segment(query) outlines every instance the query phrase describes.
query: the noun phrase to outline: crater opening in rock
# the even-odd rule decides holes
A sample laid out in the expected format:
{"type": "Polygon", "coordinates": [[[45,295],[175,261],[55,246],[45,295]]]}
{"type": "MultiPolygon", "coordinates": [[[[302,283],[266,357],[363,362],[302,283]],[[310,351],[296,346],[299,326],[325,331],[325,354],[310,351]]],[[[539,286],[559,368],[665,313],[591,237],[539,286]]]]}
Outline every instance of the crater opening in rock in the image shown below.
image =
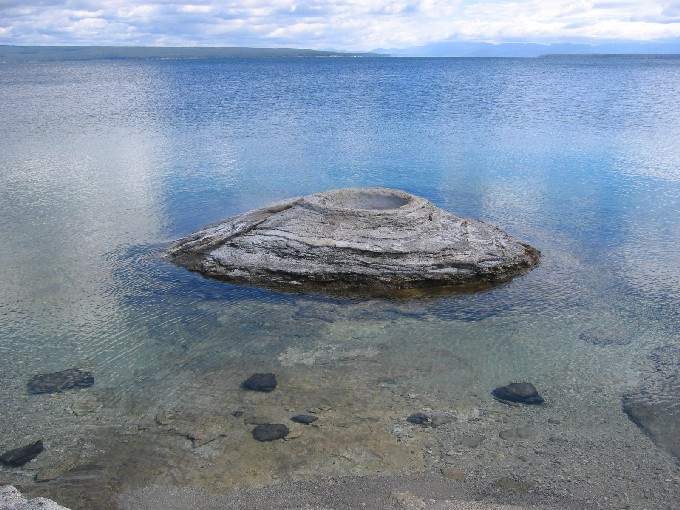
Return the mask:
{"type": "Polygon", "coordinates": [[[326,203],[327,206],[334,208],[372,210],[384,210],[397,209],[409,203],[409,199],[398,194],[394,193],[384,193],[368,191],[356,191],[352,193],[344,193],[329,197],[326,203]]]}

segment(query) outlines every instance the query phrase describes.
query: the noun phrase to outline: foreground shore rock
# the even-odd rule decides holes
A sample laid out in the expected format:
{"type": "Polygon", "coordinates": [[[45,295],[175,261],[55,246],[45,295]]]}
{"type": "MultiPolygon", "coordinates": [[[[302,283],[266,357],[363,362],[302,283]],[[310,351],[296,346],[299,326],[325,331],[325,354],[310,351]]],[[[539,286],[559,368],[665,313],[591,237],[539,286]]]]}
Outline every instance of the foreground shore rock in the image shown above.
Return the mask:
{"type": "Polygon", "coordinates": [[[232,281],[245,282],[277,287],[296,287],[311,285],[335,288],[400,288],[490,283],[507,280],[537,264],[540,252],[488,223],[460,217],[438,208],[425,199],[397,190],[381,188],[335,190],[291,199],[233,217],[181,239],[170,248],[168,255],[174,262],[205,275],[232,281]]]}
{"type": "Polygon", "coordinates": [[[53,501],[45,498],[37,498],[30,500],[28,500],[22,496],[20,492],[13,486],[4,486],[0,488],[0,510],[70,510],[67,508],[59,505],[53,501]]]}

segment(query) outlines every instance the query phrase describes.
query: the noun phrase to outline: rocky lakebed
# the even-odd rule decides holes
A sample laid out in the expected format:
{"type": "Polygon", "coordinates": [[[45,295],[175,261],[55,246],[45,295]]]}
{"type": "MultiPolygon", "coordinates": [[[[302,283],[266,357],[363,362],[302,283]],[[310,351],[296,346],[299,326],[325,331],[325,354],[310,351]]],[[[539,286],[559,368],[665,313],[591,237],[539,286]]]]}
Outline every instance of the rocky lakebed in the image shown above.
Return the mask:
{"type": "MultiPolygon", "coordinates": [[[[482,318],[487,336],[478,337],[479,321],[458,321],[454,338],[448,322],[434,314],[428,302],[374,300],[340,303],[302,298],[290,303],[252,303],[239,348],[205,360],[213,346],[196,343],[157,362],[176,368],[172,381],[136,374],[141,391],[123,395],[99,383],[98,374],[84,367],[41,374],[5,387],[5,394],[14,393],[14,403],[4,401],[1,482],[16,487],[27,497],[48,497],[71,509],[148,508],[352,508],[360,506],[390,508],[488,508],[535,508],[672,509],[680,497],[677,415],[677,349],[656,349],[643,362],[650,377],[634,382],[606,365],[637,364],[625,344],[646,339],[626,337],[625,326],[615,331],[574,326],[560,333],[578,346],[576,354],[559,343],[542,341],[531,332],[549,330],[549,324],[518,322],[511,327],[494,316],[482,318]],[[313,339],[301,332],[310,328],[317,332],[313,339]]],[[[205,304],[221,327],[233,326],[233,311],[216,303],[205,304]]]]}

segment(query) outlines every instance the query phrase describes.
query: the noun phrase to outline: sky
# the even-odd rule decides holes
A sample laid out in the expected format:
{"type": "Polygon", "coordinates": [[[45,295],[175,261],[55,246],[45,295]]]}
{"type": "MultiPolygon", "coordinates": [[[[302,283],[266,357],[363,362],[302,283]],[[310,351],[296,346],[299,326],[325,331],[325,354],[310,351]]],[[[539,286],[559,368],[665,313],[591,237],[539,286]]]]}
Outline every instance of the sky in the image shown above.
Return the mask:
{"type": "Polygon", "coordinates": [[[240,0],[0,0],[0,44],[203,46],[233,46],[288,47],[361,51],[383,48],[409,48],[445,41],[474,41],[496,43],[521,42],[554,43],[595,43],[617,41],[659,41],[680,39],[680,0],[332,0],[240,0]]]}

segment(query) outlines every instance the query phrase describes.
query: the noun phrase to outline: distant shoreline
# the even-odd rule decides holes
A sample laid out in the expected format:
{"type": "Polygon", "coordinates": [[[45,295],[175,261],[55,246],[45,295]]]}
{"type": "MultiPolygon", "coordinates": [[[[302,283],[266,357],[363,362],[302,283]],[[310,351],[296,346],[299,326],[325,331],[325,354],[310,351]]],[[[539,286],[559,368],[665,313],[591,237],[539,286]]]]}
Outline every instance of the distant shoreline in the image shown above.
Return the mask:
{"type": "Polygon", "coordinates": [[[350,52],[296,48],[214,47],[164,47],[142,46],[52,46],[30,45],[0,45],[0,63],[19,62],[85,61],[92,60],[190,60],[292,58],[389,58],[412,59],[511,59],[576,58],[628,57],[633,58],[680,58],[680,53],[550,53],[534,55],[403,55],[384,52],[350,52]]]}
{"type": "Polygon", "coordinates": [[[348,52],[290,48],[215,47],[155,47],[133,46],[46,46],[0,45],[0,60],[19,61],[91,60],[138,59],[203,59],[236,58],[314,57],[386,57],[389,55],[366,52],[348,52]]]}

